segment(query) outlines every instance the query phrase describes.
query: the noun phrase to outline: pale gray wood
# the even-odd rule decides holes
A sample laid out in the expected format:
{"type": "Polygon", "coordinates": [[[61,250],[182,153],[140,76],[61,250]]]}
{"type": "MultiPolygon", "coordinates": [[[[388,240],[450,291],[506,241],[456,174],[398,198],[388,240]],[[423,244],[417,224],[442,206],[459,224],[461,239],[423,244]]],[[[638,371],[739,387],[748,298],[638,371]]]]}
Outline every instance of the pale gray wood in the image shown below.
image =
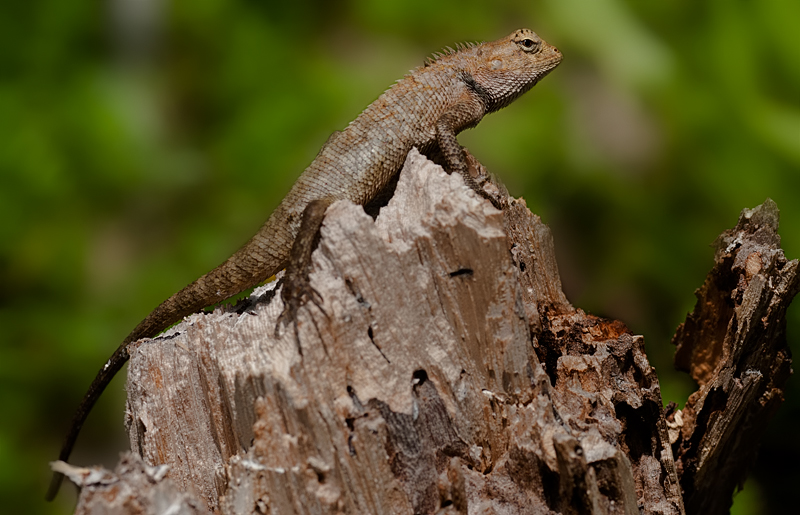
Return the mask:
{"type": "MultiPolygon", "coordinates": [[[[328,209],[310,280],[324,302],[299,310],[296,338],[291,324],[274,337],[275,324],[283,306],[271,283],[237,306],[193,315],[161,337],[134,345],[129,368],[127,418],[132,448],[150,465],[167,464],[175,490],[218,513],[352,513],[356,514],[457,513],[537,514],[542,513],[684,513],[679,474],[670,443],[681,431],[673,416],[664,418],[658,380],[644,353],[644,341],[619,322],[596,318],[570,305],[562,291],[549,230],[520,200],[507,198],[502,187],[493,188],[505,207],[502,213],[474,194],[457,175],[449,175],[412,150],[391,201],[373,221],[359,206],[340,201],[328,209]]],[[[96,489],[87,484],[81,496],[92,498],[96,489]]],[[[483,168],[469,157],[474,172],[483,168]]]]}
{"type": "Polygon", "coordinates": [[[74,483],[83,489],[75,511],[75,515],[135,515],[148,514],[199,515],[209,513],[205,504],[175,486],[174,482],[166,476],[169,469],[168,465],[153,467],[146,465],[139,456],[132,453],[124,453],[114,472],[106,470],[101,467],[86,468],[76,467],[60,461],[52,462],[52,469],[63,474],[74,483]]]}

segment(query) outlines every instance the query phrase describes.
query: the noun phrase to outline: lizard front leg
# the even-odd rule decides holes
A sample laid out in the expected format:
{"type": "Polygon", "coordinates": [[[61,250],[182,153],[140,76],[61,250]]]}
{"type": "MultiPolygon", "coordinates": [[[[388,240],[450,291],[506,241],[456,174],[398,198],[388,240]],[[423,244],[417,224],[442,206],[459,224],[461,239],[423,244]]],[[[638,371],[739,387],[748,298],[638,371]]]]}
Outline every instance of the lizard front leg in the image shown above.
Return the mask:
{"type": "Polygon", "coordinates": [[[324,311],[321,306],[322,300],[318,292],[310,286],[309,277],[311,262],[311,255],[318,242],[320,229],[327,208],[333,203],[334,199],[327,198],[310,201],[304,210],[300,228],[292,247],[281,291],[281,297],[284,303],[284,309],[278,319],[275,329],[275,335],[278,336],[281,325],[291,321],[295,326],[296,333],[296,318],[298,310],[310,299],[324,314],[324,311]]]}
{"type": "Polygon", "coordinates": [[[465,94],[461,101],[455,104],[437,119],[435,126],[437,142],[441,152],[444,157],[451,172],[456,172],[461,175],[466,185],[482,197],[490,201],[496,209],[502,209],[502,205],[479,185],[470,174],[466,158],[463,149],[457,140],[457,133],[464,129],[475,126],[481,119],[485,112],[484,104],[473,95],[465,94]]]}

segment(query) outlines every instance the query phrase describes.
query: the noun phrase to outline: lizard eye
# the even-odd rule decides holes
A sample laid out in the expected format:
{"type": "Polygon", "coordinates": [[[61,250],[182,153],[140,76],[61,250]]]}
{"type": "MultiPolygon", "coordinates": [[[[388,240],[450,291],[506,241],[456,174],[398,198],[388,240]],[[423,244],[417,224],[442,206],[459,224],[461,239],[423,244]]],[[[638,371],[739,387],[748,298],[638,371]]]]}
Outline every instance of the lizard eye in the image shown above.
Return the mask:
{"type": "Polygon", "coordinates": [[[537,52],[540,48],[540,43],[529,38],[525,38],[519,42],[525,52],[537,52]]]}

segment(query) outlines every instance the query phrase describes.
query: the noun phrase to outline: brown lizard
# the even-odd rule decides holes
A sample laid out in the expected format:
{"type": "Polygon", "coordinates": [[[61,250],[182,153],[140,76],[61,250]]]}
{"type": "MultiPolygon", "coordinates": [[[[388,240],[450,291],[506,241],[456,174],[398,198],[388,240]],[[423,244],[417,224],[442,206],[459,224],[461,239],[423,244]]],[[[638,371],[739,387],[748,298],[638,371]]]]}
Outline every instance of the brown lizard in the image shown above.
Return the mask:
{"type": "MultiPolygon", "coordinates": [[[[474,191],[498,205],[474,180],[468,172],[464,151],[455,137],[462,130],[476,126],[485,114],[499,110],[526,92],[561,62],[562,55],[529,29],[521,29],[500,40],[475,45],[469,44],[438,54],[394,84],[343,130],[333,135],[255,236],[222,264],[170,297],[149,314],[124,340],[96,376],[73,418],[58,459],[67,461],[86,417],[109,382],[129,358],[128,345],[140,339],[154,337],[186,316],[231,297],[262,282],[286,267],[281,294],[285,307],[281,320],[293,319],[297,309],[310,299],[315,300],[316,294],[308,284],[308,269],[315,239],[327,208],[334,201],[344,199],[363,205],[372,202],[395,178],[411,148],[416,147],[423,153],[439,153],[450,172],[458,172],[474,191]]],[[[51,501],[58,491],[64,475],[55,473],[46,498],[51,501]]]]}

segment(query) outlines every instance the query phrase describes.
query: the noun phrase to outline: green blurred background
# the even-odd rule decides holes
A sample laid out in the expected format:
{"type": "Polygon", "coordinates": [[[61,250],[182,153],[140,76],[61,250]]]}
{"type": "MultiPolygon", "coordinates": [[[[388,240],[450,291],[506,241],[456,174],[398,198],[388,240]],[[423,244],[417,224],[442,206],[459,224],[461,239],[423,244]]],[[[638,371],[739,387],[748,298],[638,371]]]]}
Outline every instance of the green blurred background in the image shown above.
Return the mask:
{"type": "MultiPolygon", "coordinates": [[[[565,289],[572,303],[596,314],[618,318],[646,337],[648,353],[660,376],[664,398],[683,404],[694,385],[672,370],[670,336],[694,304],[694,292],[712,265],[714,238],[735,224],[740,210],[773,198],[782,210],[781,233],[788,258],[800,257],[800,6],[796,0],[635,2],[629,0],[469,1],[328,1],[118,0],[99,2],[3,2],[0,8],[0,462],[0,511],[7,513],[69,513],[75,501],[75,489],[68,485],[54,504],[42,501],[49,477],[47,462],[55,458],[72,413],[95,373],[130,329],[162,300],[219,263],[255,232],[332,131],[342,128],[387,87],[431,53],[455,42],[496,39],[520,27],[531,27],[565,54],[561,66],[525,97],[460,138],[463,143],[552,227],[565,289]]],[[[734,513],[787,513],[798,487],[800,389],[792,378],[785,403],[770,428],[754,470],[734,504],[734,513]]],[[[123,428],[124,373],[104,395],[84,429],[72,462],[113,466],[127,443],[123,428]]],[[[788,319],[790,345],[800,350],[800,309],[793,305],[788,319]]]]}

